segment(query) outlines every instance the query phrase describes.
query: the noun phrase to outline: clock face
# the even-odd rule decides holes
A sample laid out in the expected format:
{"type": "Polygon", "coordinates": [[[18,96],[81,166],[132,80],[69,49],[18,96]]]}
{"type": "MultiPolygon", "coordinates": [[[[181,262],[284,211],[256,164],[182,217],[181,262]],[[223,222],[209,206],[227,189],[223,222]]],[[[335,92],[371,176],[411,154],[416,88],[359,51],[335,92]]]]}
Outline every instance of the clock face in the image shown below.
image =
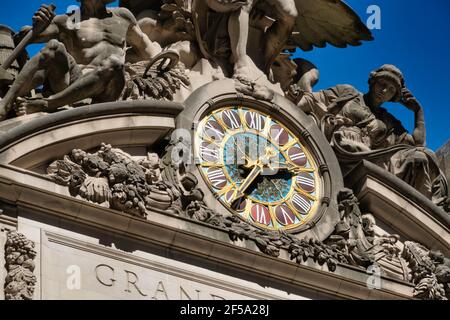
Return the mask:
{"type": "Polygon", "coordinates": [[[215,110],[201,120],[196,132],[195,145],[195,154],[198,167],[207,184],[216,197],[226,208],[246,221],[260,228],[271,230],[290,230],[300,227],[313,218],[317,211],[320,196],[321,184],[317,166],[309,152],[296,136],[283,124],[270,116],[252,108],[232,106],[215,110]]]}

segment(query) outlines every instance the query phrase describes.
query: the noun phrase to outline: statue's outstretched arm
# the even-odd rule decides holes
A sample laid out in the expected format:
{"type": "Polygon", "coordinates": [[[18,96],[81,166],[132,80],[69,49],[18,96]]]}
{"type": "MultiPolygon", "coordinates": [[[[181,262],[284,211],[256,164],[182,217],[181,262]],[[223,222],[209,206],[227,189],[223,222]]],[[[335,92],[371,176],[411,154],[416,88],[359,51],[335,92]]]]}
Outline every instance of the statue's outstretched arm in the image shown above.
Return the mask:
{"type": "Polygon", "coordinates": [[[138,25],[134,25],[129,28],[127,38],[127,42],[129,46],[131,46],[134,54],[134,58],[130,60],[138,60],[133,62],[148,60],[160,53],[162,49],[160,45],[156,42],[151,41],[146,34],[144,34],[138,25]]]}
{"type": "Polygon", "coordinates": [[[136,19],[132,13],[126,9],[122,7],[123,12],[122,15],[125,15],[128,20],[130,21],[130,25],[127,33],[126,44],[133,49],[129,50],[127,54],[127,60],[131,62],[136,62],[150,59],[160,53],[162,49],[160,45],[156,42],[151,41],[145,33],[141,29],[138,24],[136,19]]]}

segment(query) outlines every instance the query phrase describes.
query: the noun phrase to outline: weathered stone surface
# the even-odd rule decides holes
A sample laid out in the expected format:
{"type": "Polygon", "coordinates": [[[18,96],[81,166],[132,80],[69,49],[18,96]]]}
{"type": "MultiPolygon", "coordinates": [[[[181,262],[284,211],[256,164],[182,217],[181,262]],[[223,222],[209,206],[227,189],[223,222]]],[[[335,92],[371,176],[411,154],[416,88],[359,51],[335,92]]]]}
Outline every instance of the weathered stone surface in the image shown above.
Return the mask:
{"type": "Polygon", "coordinates": [[[450,139],[449,141],[441,147],[436,151],[436,155],[438,158],[440,167],[444,173],[447,179],[447,181],[450,181],[450,139]]]}
{"type": "Polygon", "coordinates": [[[450,289],[449,285],[450,281],[450,260],[444,256],[440,251],[431,251],[417,243],[411,242],[405,242],[405,248],[403,252],[403,256],[408,262],[411,269],[411,279],[416,285],[414,292],[415,296],[422,299],[433,300],[447,300],[450,296],[450,289]]]}
{"type": "MultiPolygon", "coordinates": [[[[220,261],[238,270],[247,273],[254,268],[273,280],[279,276],[297,291],[296,285],[314,286],[311,281],[300,280],[305,274],[317,280],[318,291],[342,297],[417,297],[423,299],[447,299],[449,295],[448,220],[445,211],[449,211],[448,187],[432,152],[425,148],[425,125],[423,108],[407,88],[401,71],[391,65],[384,65],[369,76],[370,91],[365,95],[346,85],[315,93],[311,90],[320,77],[315,65],[303,59],[292,60],[288,51],[321,47],[328,43],[342,48],[372,39],[370,31],[344,2],[332,0],[248,0],[242,1],[210,0],[120,1],[119,8],[106,8],[111,1],[81,0],[80,20],[75,29],[69,27],[71,15],[54,15],[54,7],[42,5],[33,18],[33,25],[14,35],[0,27],[0,44],[8,44],[0,54],[0,122],[0,161],[1,201],[9,202],[19,219],[17,231],[6,232],[5,251],[5,299],[32,299],[39,291],[38,298],[205,298],[290,298],[282,291],[262,289],[254,283],[192,266],[187,275],[170,268],[175,259],[158,265],[148,262],[156,257],[129,248],[130,254],[93,244],[88,235],[116,231],[146,245],[158,243],[162,250],[192,254],[188,260],[200,264],[220,261]],[[245,165],[237,167],[239,178],[233,181],[234,194],[212,192],[197,162],[184,159],[198,151],[196,138],[204,133],[195,130],[198,123],[210,116],[222,129],[228,125],[213,112],[232,104],[242,106],[237,116],[247,133],[267,138],[277,121],[296,133],[285,141],[286,148],[266,148],[264,156],[247,157],[245,165]],[[286,162],[309,159],[298,168],[314,175],[314,179],[301,176],[286,163],[277,180],[294,181],[283,202],[287,208],[301,206],[296,216],[289,216],[295,227],[289,229],[276,214],[278,203],[269,197],[280,190],[275,182],[269,189],[270,178],[261,177],[274,153],[287,154],[286,162]],[[381,174],[379,184],[367,179],[365,189],[360,182],[348,183],[354,190],[344,189],[343,177],[362,160],[369,160],[407,183],[400,184],[399,193],[409,184],[433,202],[408,190],[410,201],[383,187],[392,186],[391,178],[381,174]],[[412,135],[380,105],[389,101],[400,103],[416,115],[412,135]],[[250,188],[265,190],[263,199],[253,199],[260,207],[250,205],[241,211],[249,218],[245,219],[219,203],[251,197],[250,188]],[[366,270],[376,266],[381,270],[377,277],[389,280],[384,292],[368,291],[366,270]],[[372,199],[376,212],[364,212],[354,192],[368,189],[365,199],[372,199]],[[41,51],[26,62],[23,49],[31,42],[46,43],[41,51]],[[81,272],[83,290],[68,288],[78,282],[64,282],[67,271],[81,272]],[[386,223],[392,222],[391,214],[401,215],[388,233],[377,226],[378,216],[386,223]],[[246,120],[245,107],[265,112],[264,127],[258,117],[246,120]],[[57,236],[67,219],[81,224],[71,233],[57,236]],[[258,222],[263,205],[272,216],[272,228],[258,222]],[[287,196],[295,192],[307,197],[301,202],[287,196]],[[16,59],[19,70],[10,74],[6,71],[16,59]],[[35,257],[38,265],[39,280],[33,273],[35,257]],[[51,217],[49,225],[37,220],[51,217]],[[307,216],[313,205],[317,215],[307,216]],[[412,230],[420,230],[423,234],[412,236],[412,230]],[[171,129],[180,129],[168,139],[171,129]],[[315,190],[307,192],[313,180],[315,190]],[[29,225],[24,215],[34,220],[29,225]]],[[[230,136],[236,129],[230,117],[230,136]]],[[[109,242],[114,234],[98,240],[109,242]]],[[[223,149],[225,144],[209,141],[223,149]]],[[[448,170],[445,160],[440,165],[448,170]]]]}
{"type": "Polygon", "coordinates": [[[73,238],[66,235],[55,234],[45,231],[42,255],[43,260],[42,277],[43,284],[42,291],[42,299],[110,299],[121,300],[125,299],[142,300],[222,300],[282,299],[309,299],[296,294],[290,294],[284,291],[242,280],[237,277],[224,274],[171,259],[143,252],[135,252],[131,254],[73,238]]]}
{"type": "Polygon", "coordinates": [[[36,277],[33,273],[35,266],[34,260],[36,256],[35,243],[27,239],[24,235],[14,231],[7,232],[7,239],[5,245],[5,257],[7,273],[5,280],[5,287],[4,291],[6,300],[32,300],[34,293],[36,281],[36,277]]]}
{"type": "Polygon", "coordinates": [[[122,8],[106,9],[106,3],[100,2],[84,1],[82,5],[83,18],[74,33],[67,25],[71,23],[69,15],[61,15],[55,16],[53,7],[43,5],[35,14],[32,28],[22,29],[25,41],[43,42],[48,41],[45,47],[25,65],[6,94],[0,102],[0,120],[5,119],[15,105],[17,114],[22,115],[42,111],[52,112],[61,107],[74,104],[90,98],[92,102],[105,102],[118,100],[124,86],[124,68],[126,49],[125,43],[132,47],[127,61],[137,61],[151,58],[161,51],[160,45],[149,40],[135,23],[135,18],[131,12],[122,8]],[[21,92],[27,92],[40,85],[44,85],[42,96],[31,99],[22,96],[21,92]],[[103,31],[100,38],[96,36],[98,28],[90,23],[90,19],[102,19],[103,31]],[[27,38],[32,32],[33,38],[27,38]],[[45,73],[45,77],[40,76],[45,73]]]}
{"type": "Polygon", "coordinates": [[[421,105],[411,92],[407,89],[403,75],[399,69],[392,65],[384,65],[371,73],[369,79],[370,90],[365,95],[349,85],[341,85],[315,93],[305,93],[298,105],[302,110],[311,115],[316,119],[320,128],[333,146],[345,174],[362,160],[369,160],[382,167],[414,187],[436,204],[448,211],[448,183],[446,177],[442,174],[433,152],[425,147],[425,138],[426,134],[424,112],[421,105]],[[380,106],[387,102],[398,102],[415,114],[415,122],[413,134],[409,134],[399,121],[385,109],[380,106]]]}

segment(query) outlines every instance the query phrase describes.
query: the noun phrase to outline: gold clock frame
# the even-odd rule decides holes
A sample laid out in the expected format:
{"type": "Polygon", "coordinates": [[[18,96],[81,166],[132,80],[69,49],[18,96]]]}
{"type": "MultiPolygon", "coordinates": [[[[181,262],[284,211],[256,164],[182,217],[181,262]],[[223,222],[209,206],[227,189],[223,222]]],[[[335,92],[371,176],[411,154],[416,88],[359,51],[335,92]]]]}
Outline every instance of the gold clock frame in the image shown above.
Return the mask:
{"type": "MultiPolygon", "coordinates": [[[[272,116],[297,137],[300,138],[301,144],[315,161],[321,179],[320,190],[317,212],[310,220],[297,228],[285,231],[300,239],[304,238],[322,241],[326,239],[334,232],[336,225],[340,222],[342,214],[338,211],[337,196],[344,186],[342,174],[337,160],[333,150],[313,119],[308,116],[290,101],[283,96],[275,93],[269,102],[236,92],[235,81],[228,79],[212,82],[197,89],[184,103],[186,109],[176,118],[176,129],[182,129],[178,135],[172,136],[174,140],[183,141],[190,153],[183,155],[184,161],[182,171],[191,173],[197,177],[198,183],[197,187],[204,194],[203,201],[211,209],[224,216],[229,216],[233,214],[214,195],[197,166],[194,147],[196,131],[200,122],[208,114],[216,110],[229,106],[243,106],[272,116]]],[[[256,228],[261,228],[257,224],[251,224],[256,228]]]]}
{"type": "Polygon", "coordinates": [[[321,195],[322,187],[321,189],[322,180],[319,174],[319,169],[314,158],[299,137],[292,132],[284,123],[281,119],[262,111],[248,106],[244,104],[240,105],[236,104],[221,107],[203,116],[195,131],[194,142],[194,154],[195,160],[205,182],[216,196],[219,201],[233,214],[239,217],[244,221],[252,224],[260,228],[271,231],[277,231],[281,230],[290,231],[295,230],[312,220],[317,212],[321,195]],[[223,156],[223,151],[229,139],[236,134],[243,133],[249,133],[261,136],[267,140],[272,142],[269,132],[272,120],[283,128],[293,139],[285,145],[277,149],[279,150],[287,161],[293,163],[287,153],[288,149],[298,144],[300,146],[312,168],[298,168],[299,172],[312,173],[314,176],[315,190],[315,197],[299,187],[294,176],[288,193],[284,198],[274,202],[270,202],[253,199],[249,197],[243,215],[230,207],[230,204],[220,198],[237,186],[229,174],[228,170],[223,170],[224,175],[229,185],[216,192],[211,185],[209,179],[200,168],[216,167],[221,168],[225,167],[223,156]],[[220,151],[220,158],[218,163],[213,163],[201,161],[201,157],[199,153],[200,144],[206,141],[217,145],[220,151]],[[250,211],[253,204],[260,204],[268,207],[273,227],[269,227],[250,218],[250,211]],[[224,139],[218,144],[212,139],[203,135],[204,127],[211,117],[224,129],[225,135],[224,139]],[[274,208],[284,203],[300,221],[295,224],[284,226],[280,223],[276,217],[274,208]],[[309,211],[305,217],[300,214],[291,203],[291,199],[296,192],[308,198],[313,203],[309,211]],[[228,127],[218,115],[227,110],[235,110],[239,116],[241,127],[238,129],[226,129],[228,127]],[[259,131],[249,127],[245,118],[245,112],[254,112],[265,117],[265,126],[263,130],[259,131]]]}

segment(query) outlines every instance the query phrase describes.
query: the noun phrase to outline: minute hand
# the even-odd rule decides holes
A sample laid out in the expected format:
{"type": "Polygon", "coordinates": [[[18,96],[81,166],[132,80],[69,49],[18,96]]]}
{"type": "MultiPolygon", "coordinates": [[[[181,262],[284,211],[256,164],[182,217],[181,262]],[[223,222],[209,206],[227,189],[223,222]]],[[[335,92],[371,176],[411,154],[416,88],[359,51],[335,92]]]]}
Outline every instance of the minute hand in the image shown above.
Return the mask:
{"type": "Polygon", "coordinates": [[[287,164],[282,163],[279,163],[275,164],[269,164],[269,168],[274,171],[284,171],[284,170],[292,172],[295,174],[301,172],[300,168],[296,167],[298,166],[287,164]]]}

